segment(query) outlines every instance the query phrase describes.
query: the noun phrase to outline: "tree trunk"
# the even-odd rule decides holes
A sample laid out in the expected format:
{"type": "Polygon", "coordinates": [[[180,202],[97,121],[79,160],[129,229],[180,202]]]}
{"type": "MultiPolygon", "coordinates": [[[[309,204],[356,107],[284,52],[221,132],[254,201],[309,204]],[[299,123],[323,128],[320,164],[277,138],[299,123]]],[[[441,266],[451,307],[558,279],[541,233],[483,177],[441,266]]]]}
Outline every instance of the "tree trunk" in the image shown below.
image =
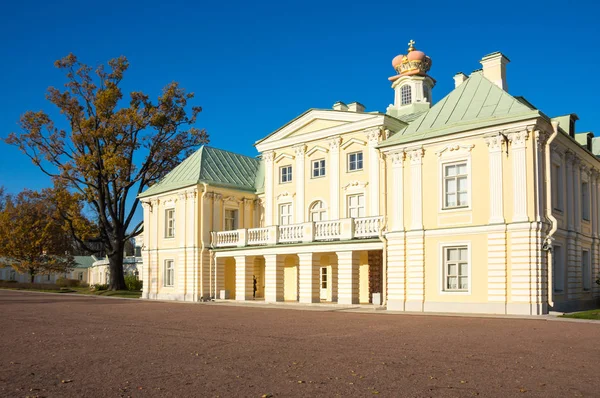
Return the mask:
{"type": "Polygon", "coordinates": [[[30,279],[32,284],[34,283],[35,273],[30,272],[30,279]]]}
{"type": "Polygon", "coordinates": [[[109,290],[126,290],[126,285],[124,280],[123,259],[124,255],[123,250],[123,244],[121,243],[113,255],[108,256],[109,262],[110,277],[109,290]]]}

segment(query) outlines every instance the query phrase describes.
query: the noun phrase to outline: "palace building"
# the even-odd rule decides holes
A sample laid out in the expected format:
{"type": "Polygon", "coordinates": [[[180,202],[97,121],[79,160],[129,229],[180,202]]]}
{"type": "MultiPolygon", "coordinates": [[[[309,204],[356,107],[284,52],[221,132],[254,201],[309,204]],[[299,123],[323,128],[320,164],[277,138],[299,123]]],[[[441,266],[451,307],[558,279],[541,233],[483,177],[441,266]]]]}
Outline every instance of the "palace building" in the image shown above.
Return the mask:
{"type": "Polygon", "coordinates": [[[407,52],[392,59],[394,75],[389,78],[395,99],[385,112],[367,111],[361,103],[335,103],[331,109],[311,109],[255,143],[259,156],[252,158],[205,145],[140,196],[144,208],[143,298],[190,301],[219,300],[316,303],[345,306],[366,303],[397,311],[523,314],[535,315],[586,308],[600,303],[600,285],[596,284],[600,270],[600,163],[596,155],[599,144],[590,132],[576,133],[577,115],[548,116],[522,97],[509,94],[505,71],[510,60],[498,51],[481,58],[482,70],[454,75],[455,89],[435,104],[431,100],[436,81],[428,75],[433,61],[411,41],[407,52]]]}

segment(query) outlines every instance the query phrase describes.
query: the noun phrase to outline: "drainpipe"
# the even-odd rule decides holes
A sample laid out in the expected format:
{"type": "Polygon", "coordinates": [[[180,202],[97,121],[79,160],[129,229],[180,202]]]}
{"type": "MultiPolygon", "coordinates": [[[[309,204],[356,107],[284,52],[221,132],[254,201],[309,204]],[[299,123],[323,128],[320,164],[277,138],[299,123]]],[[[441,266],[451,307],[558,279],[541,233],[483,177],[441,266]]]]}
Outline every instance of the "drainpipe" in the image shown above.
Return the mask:
{"type": "Polygon", "coordinates": [[[547,261],[548,279],[547,298],[549,307],[554,307],[553,294],[553,257],[552,244],[554,240],[553,236],[557,229],[557,221],[552,212],[552,197],[551,174],[551,162],[550,145],[556,137],[558,133],[558,122],[554,121],[552,124],[553,131],[545,147],[545,157],[546,207],[546,216],[551,222],[552,226],[550,231],[545,239],[542,249],[548,252],[548,257],[547,261]]]}
{"type": "MultiPolygon", "coordinates": [[[[207,192],[207,183],[202,183],[203,187],[203,191],[200,202],[201,209],[200,210],[200,237],[201,243],[200,264],[201,276],[204,274],[203,269],[204,264],[203,263],[203,253],[205,249],[204,238],[204,233],[203,235],[204,229],[204,199],[207,192]]],[[[195,267],[195,272],[194,283],[197,284],[198,274],[197,276],[198,268],[199,267],[195,267]]],[[[198,290],[196,285],[196,300],[197,298],[197,294],[198,290]]],[[[210,261],[209,264],[210,267],[210,261]]]]}
{"type": "Polygon", "coordinates": [[[383,235],[387,227],[387,165],[383,154],[379,151],[380,160],[382,160],[384,164],[383,170],[384,174],[383,183],[383,195],[384,199],[383,212],[383,222],[378,232],[378,238],[383,242],[382,259],[382,305],[387,305],[387,247],[388,239],[383,235]]]}

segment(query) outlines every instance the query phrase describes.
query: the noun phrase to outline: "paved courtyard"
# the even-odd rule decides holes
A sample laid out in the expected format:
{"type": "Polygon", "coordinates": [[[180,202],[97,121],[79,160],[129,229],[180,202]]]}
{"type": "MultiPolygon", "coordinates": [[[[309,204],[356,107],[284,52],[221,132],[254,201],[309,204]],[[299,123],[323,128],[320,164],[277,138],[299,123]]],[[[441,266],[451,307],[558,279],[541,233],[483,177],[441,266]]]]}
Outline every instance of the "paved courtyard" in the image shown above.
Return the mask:
{"type": "Polygon", "coordinates": [[[0,396],[14,397],[151,396],[262,397],[368,396],[409,397],[534,397],[600,396],[600,324],[539,320],[354,313],[336,310],[316,311],[229,306],[222,304],[187,304],[0,291],[0,396]]]}

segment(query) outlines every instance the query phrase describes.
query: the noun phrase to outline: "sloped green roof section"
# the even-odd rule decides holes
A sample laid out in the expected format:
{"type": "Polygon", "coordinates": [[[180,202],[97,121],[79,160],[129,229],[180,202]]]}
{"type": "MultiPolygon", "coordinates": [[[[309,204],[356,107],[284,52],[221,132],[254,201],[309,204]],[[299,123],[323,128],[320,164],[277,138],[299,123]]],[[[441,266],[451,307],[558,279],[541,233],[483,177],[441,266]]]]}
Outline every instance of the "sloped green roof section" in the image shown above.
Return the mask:
{"type": "Polygon", "coordinates": [[[437,137],[496,124],[520,120],[525,118],[534,117],[541,114],[532,105],[525,100],[515,98],[494,84],[483,76],[481,71],[471,73],[470,77],[427,111],[411,122],[406,128],[379,145],[383,147],[437,137]]]}
{"type": "Polygon", "coordinates": [[[169,173],[159,182],[142,193],[139,197],[146,197],[201,183],[217,186],[242,190],[252,192],[256,192],[257,175],[259,174],[261,161],[258,159],[207,146],[203,146],[194,153],[169,173]]]}
{"type": "Polygon", "coordinates": [[[74,261],[77,263],[76,268],[88,268],[92,266],[95,261],[97,261],[94,257],[90,256],[74,256],[74,261]]]}

